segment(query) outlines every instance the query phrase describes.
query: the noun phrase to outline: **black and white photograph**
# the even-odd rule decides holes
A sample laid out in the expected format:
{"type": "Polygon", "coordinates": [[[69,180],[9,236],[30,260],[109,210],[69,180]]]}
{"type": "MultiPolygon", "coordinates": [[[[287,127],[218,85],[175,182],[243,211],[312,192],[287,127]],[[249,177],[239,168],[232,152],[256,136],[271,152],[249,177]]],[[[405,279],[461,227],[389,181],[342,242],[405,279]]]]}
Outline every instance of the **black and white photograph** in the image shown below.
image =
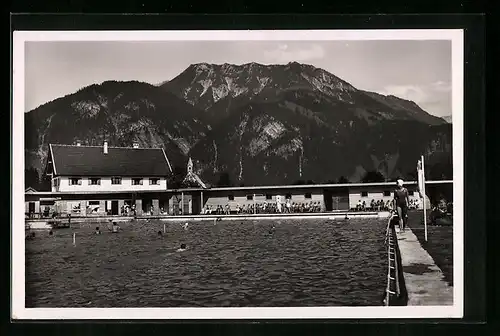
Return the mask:
{"type": "Polygon", "coordinates": [[[463,312],[463,30],[419,30],[117,31],[15,31],[13,37],[13,108],[12,319],[230,319],[461,318],[463,312]]]}

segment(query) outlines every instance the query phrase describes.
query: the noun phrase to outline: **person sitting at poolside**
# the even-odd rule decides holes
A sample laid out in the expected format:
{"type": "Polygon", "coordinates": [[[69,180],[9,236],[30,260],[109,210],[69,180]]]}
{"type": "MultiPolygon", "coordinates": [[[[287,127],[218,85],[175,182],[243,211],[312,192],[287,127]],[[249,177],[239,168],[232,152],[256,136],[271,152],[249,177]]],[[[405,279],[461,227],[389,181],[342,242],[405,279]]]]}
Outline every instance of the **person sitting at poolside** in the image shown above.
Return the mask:
{"type": "Polygon", "coordinates": [[[186,250],[187,248],[186,244],[182,243],[179,249],[175,250],[178,252],[182,252],[186,250]]]}

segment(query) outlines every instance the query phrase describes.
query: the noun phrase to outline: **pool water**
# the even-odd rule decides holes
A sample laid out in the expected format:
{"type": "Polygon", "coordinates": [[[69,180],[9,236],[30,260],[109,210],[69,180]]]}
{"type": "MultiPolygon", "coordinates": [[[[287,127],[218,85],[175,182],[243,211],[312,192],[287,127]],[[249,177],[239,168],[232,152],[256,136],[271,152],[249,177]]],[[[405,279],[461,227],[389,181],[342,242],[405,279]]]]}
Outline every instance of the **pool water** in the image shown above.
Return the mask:
{"type": "Polygon", "coordinates": [[[291,306],[295,307],[316,306],[381,306],[386,282],[387,260],[386,250],[383,245],[386,221],[379,219],[330,220],[326,219],[218,221],[190,222],[188,230],[183,229],[183,222],[141,221],[120,223],[122,231],[117,234],[111,233],[105,224],[99,224],[102,235],[93,235],[96,224],[72,224],[72,228],[55,230],[51,237],[47,231],[37,232],[36,239],[26,241],[26,307],[236,307],[291,306]],[[182,242],[188,246],[186,251],[176,252],[182,242]],[[158,237],[158,231],[162,231],[166,225],[166,233],[158,237]],[[76,246],[73,245],[73,232],[76,238],[76,246]]]}

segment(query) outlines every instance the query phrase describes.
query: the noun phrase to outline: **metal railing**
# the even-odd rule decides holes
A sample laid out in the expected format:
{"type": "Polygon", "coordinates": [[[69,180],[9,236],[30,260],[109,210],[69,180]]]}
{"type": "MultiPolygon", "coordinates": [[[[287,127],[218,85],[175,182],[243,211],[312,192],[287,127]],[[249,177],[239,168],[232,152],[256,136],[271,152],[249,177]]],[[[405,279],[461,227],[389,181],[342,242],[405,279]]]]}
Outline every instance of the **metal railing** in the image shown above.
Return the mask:
{"type": "Polygon", "coordinates": [[[387,246],[388,266],[387,275],[387,282],[385,300],[385,306],[390,306],[391,302],[391,298],[395,295],[399,298],[401,293],[400,289],[399,276],[399,268],[397,260],[397,253],[396,242],[397,238],[395,234],[395,228],[391,226],[391,222],[395,215],[391,215],[389,218],[386,233],[385,243],[387,246]]]}

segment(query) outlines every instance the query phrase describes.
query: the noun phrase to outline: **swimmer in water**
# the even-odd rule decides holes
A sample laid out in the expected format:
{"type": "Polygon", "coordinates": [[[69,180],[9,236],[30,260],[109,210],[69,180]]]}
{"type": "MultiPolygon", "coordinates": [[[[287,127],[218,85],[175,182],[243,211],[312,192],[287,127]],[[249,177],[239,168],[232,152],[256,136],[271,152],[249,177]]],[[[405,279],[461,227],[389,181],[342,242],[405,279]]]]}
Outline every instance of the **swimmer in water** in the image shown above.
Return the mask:
{"type": "Polygon", "coordinates": [[[53,235],[53,231],[51,229],[49,232],[50,237],[51,236],[53,235]]]}
{"type": "Polygon", "coordinates": [[[188,230],[188,224],[187,221],[184,225],[184,230],[188,230]]]}
{"type": "Polygon", "coordinates": [[[99,226],[98,225],[95,229],[95,233],[96,235],[100,235],[101,233],[99,226]]]}
{"type": "Polygon", "coordinates": [[[113,222],[112,228],[112,232],[114,233],[118,233],[120,229],[120,228],[117,224],[116,222],[113,222]]]}
{"type": "Polygon", "coordinates": [[[179,249],[177,249],[177,252],[182,252],[186,250],[187,249],[186,244],[182,243],[179,249]]]}
{"type": "Polygon", "coordinates": [[[270,230],[269,229],[269,234],[273,234],[275,231],[275,226],[274,224],[270,230]]]}
{"type": "Polygon", "coordinates": [[[162,231],[158,231],[157,234],[157,235],[161,237],[163,235],[162,231]]]}

